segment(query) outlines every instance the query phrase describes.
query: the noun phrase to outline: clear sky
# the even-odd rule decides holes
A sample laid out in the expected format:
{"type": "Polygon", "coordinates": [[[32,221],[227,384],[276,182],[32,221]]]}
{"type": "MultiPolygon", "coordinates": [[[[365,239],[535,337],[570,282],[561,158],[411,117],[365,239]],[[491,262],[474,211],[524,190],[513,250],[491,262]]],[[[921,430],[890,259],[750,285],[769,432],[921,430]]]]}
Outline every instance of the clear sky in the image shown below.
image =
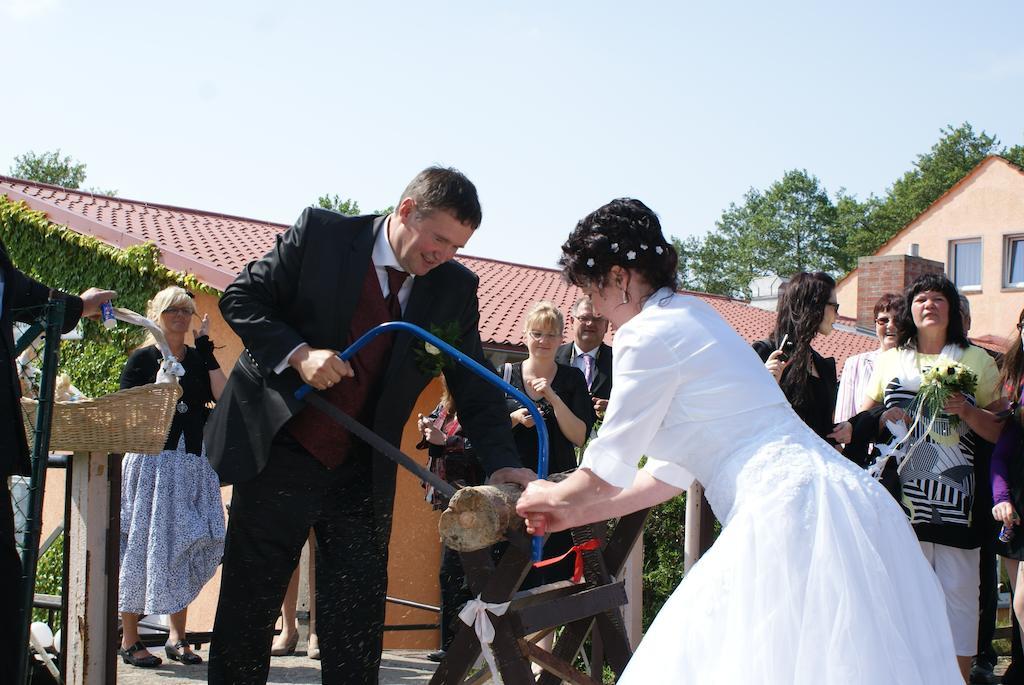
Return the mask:
{"type": "Polygon", "coordinates": [[[861,197],[881,192],[938,139],[941,127],[966,121],[1012,145],[1024,142],[1024,4],[1018,0],[806,2],[564,2],[557,0],[434,2],[292,2],[193,0],[165,3],[113,0],[0,0],[0,173],[7,173],[17,153],[60,149],[89,165],[86,185],[117,190],[122,197],[289,223],[323,192],[354,198],[366,212],[392,204],[415,172],[433,162],[460,168],[479,186],[485,220],[466,253],[550,267],[565,236],[580,217],[615,196],[636,196],[658,211],[668,234],[702,234],[750,187],[764,188],[791,168],[807,168],[832,192],[844,186],[861,197]]]}

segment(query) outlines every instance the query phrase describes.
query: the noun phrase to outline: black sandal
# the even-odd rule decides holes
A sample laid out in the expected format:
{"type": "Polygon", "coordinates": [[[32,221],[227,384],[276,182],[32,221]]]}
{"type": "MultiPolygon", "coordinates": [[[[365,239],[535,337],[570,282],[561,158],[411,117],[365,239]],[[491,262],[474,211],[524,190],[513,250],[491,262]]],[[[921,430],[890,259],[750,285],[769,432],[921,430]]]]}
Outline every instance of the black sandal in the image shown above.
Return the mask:
{"type": "Polygon", "coordinates": [[[169,659],[180,662],[187,665],[193,665],[200,664],[204,661],[199,655],[192,652],[184,651],[188,644],[185,640],[181,640],[172,645],[165,645],[165,653],[169,659]]]}
{"type": "Polygon", "coordinates": [[[143,668],[152,668],[162,665],[162,660],[158,657],[148,653],[148,649],[139,641],[127,648],[118,649],[118,653],[122,658],[124,663],[143,668]],[[135,657],[134,653],[140,651],[147,652],[147,656],[139,657],[135,657]]]}

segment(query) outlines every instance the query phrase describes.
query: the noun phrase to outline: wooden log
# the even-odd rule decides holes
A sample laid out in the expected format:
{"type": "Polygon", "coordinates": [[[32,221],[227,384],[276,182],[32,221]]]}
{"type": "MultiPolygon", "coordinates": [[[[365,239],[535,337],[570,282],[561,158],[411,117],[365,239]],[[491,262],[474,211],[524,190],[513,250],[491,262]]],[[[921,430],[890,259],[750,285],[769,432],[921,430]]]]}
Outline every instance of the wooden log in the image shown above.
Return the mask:
{"type": "Polygon", "coordinates": [[[441,515],[438,526],[443,545],[460,552],[474,551],[486,548],[503,539],[510,526],[523,528],[523,521],[516,515],[515,506],[523,489],[513,483],[465,487],[458,490],[451,499],[447,508],[441,515]]]}

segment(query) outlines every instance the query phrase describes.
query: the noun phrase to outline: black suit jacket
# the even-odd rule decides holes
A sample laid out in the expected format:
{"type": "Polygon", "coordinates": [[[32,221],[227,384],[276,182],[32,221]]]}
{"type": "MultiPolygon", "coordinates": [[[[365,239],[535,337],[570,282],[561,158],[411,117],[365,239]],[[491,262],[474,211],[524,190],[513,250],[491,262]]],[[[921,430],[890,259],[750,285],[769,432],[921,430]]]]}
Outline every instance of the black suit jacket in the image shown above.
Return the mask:
{"type": "MultiPolygon", "coordinates": [[[[593,382],[590,388],[590,394],[594,397],[607,400],[610,396],[612,385],[612,375],[613,353],[612,348],[602,342],[598,348],[593,382]]],[[[559,346],[555,356],[555,361],[562,364],[573,366],[572,358],[574,343],[570,342],[559,346]]]]}
{"type": "Polygon", "coordinates": [[[12,263],[4,245],[0,240],[0,271],[3,275],[4,286],[0,316],[0,419],[0,479],[12,474],[27,475],[30,471],[29,453],[20,405],[21,389],[17,376],[14,355],[15,344],[12,327],[14,321],[30,323],[41,313],[36,308],[46,303],[51,295],[65,298],[64,333],[73,328],[81,316],[83,304],[81,299],[51,289],[20,272],[12,263]]]}
{"type": "MultiPolygon", "coordinates": [[[[292,395],[302,382],[296,371],[289,367],[279,374],[273,370],[297,346],[304,342],[315,348],[343,350],[347,346],[349,326],[372,255],[375,232],[382,229],[385,217],[349,217],[327,210],[308,207],[293,226],[278,237],[274,248],[264,257],[250,263],[224,293],[219,306],[225,319],[246,345],[206,426],[207,455],[223,483],[240,483],[255,477],[267,464],[272,440],[284,424],[304,405],[292,395]]],[[[456,321],[461,332],[460,350],[490,369],[484,356],[478,328],[477,276],[452,260],[415,279],[403,319],[427,330],[456,321]]],[[[521,465],[511,435],[502,392],[457,363],[444,374],[458,407],[460,420],[487,472],[521,465]]],[[[401,331],[395,338],[371,429],[392,444],[400,445],[403,429],[420,393],[432,379],[417,368],[412,335],[401,331]]],[[[375,514],[390,519],[397,465],[377,454],[373,466],[375,514]]]]}

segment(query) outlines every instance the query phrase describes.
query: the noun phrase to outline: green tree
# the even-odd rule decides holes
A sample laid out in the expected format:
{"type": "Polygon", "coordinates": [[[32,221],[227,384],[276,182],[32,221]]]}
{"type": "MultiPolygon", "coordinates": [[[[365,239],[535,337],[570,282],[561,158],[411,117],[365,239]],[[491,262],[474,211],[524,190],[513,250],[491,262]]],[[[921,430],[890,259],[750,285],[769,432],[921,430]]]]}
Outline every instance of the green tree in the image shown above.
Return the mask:
{"type": "Polygon", "coordinates": [[[1002,155],[1004,158],[1020,167],[1024,168],[1024,145],[1017,145],[1003,151],[1002,155]]]}
{"type": "MultiPolygon", "coordinates": [[[[10,170],[10,175],[17,178],[55,185],[70,189],[80,189],[86,177],[86,165],[68,156],[61,157],[61,149],[55,151],[38,154],[30,151],[13,159],[15,163],[10,170]]],[[[118,191],[93,187],[84,188],[85,192],[96,195],[115,196],[118,191]]]]}
{"type": "Polygon", "coordinates": [[[1007,150],[1001,149],[997,138],[984,132],[977,133],[969,123],[965,122],[958,127],[948,126],[942,130],[940,138],[927,153],[918,156],[912,168],[892,184],[882,198],[870,197],[866,203],[865,220],[849,237],[845,261],[855,266],[857,257],[872,254],[883,244],[925,210],[944,193],[960,180],[988,155],[1003,154],[1017,158],[1024,157],[1020,146],[1007,150]]]}
{"type": "MultiPolygon", "coordinates": [[[[350,198],[342,199],[337,195],[333,195],[325,194],[317,199],[316,206],[335,211],[347,216],[358,216],[361,212],[358,202],[350,198]]],[[[394,206],[393,205],[371,212],[376,215],[385,215],[390,213],[394,210],[394,206]]]]}
{"type": "Polygon", "coordinates": [[[772,184],[764,194],[756,198],[752,207],[751,225],[746,229],[749,241],[752,234],[753,267],[763,275],[774,274],[789,275],[800,271],[815,270],[834,272],[839,269],[840,254],[845,244],[845,237],[837,230],[835,206],[816,178],[805,170],[792,170],[785,173],[782,179],[772,184]]]}
{"type": "Polygon", "coordinates": [[[357,216],[360,214],[359,205],[357,201],[350,198],[341,199],[338,195],[332,195],[326,194],[318,197],[316,206],[335,211],[347,216],[357,216]]]}
{"type": "Polygon", "coordinates": [[[772,274],[788,275],[805,270],[840,271],[846,264],[843,251],[847,235],[838,220],[836,208],[816,177],[803,170],[790,170],[763,192],[752,188],[745,195],[742,204],[731,203],[716,223],[716,230],[701,238],[690,238],[675,243],[681,255],[680,274],[684,286],[695,290],[732,296],[749,296],[749,282],[756,277],[772,274]]]}
{"type": "Polygon", "coordinates": [[[15,156],[13,165],[10,170],[10,175],[21,179],[65,187],[71,189],[79,189],[86,177],[86,165],[68,156],[61,157],[61,149],[50,152],[44,152],[40,154],[30,151],[20,156],[15,156]]]}

